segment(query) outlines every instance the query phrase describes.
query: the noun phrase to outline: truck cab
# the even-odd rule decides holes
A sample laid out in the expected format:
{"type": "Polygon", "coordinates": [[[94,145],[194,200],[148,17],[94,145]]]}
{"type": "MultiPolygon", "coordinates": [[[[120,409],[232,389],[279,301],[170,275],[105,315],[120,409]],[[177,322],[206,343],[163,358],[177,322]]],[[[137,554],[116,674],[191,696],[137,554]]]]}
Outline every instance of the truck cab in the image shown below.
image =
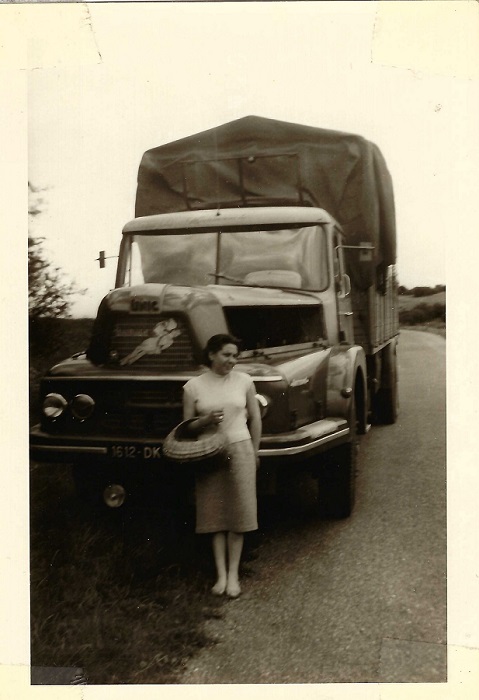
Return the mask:
{"type": "Polygon", "coordinates": [[[160,451],[164,437],[182,418],[182,384],[203,370],[202,351],[211,335],[227,332],[239,339],[240,352],[237,369],[253,376],[264,425],[260,451],[263,474],[272,474],[277,468],[308,469],[322,481],[323,502],[332,514],[342,517],[350,513],[354,499],[354,473],[357,432],[365,432],[368,424],[367,371],[364,349],[354,343],[350,280],[346,272],[342,229],[327,212],[319,208],[298,206],[215,209],[143,216],[128,222],[123,230],[115,287],[101,303],[88,350],[52,368],[42,383],[43,416],[31,435],[32,452],[35,459],[73,461],[76,478],[80,483],[87,475],[109,505],[116,505],[129,494],[128,471],[169,469],[160,451]]]}

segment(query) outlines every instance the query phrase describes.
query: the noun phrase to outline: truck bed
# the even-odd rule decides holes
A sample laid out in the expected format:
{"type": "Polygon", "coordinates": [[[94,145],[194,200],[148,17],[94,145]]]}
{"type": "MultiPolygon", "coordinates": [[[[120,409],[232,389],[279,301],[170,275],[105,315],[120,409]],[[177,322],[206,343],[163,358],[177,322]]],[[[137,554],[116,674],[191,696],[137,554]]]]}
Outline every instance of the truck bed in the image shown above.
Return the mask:
{"type": "Polygon", "coordinates": [[[366,290],[352,289],[352,301],[355,341],[364,347],[366,354],[373,354],[390,339],[399,333],[396,283],[394,267],[390,266],[387,270],[384,287],[384,293],[373,286],[366,290]]]}

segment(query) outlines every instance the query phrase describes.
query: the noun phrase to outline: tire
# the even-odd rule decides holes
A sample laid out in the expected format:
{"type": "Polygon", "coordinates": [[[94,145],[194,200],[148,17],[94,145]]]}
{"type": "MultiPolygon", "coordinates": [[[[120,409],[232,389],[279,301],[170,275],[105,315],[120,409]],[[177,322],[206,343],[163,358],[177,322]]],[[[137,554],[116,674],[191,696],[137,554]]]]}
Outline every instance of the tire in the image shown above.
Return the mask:
{"type": "Polygon", "coordinates": [[[398,384],[397,361],[395,345],[391,345],[384,349],[383,368],[381,383],[384,388],[380,388],[375,398],[375,409],[376,423],[386,425],[394,424],[397,420],[399,411],[399,399],[398,384]]]}
{"type": "Polygon", "coordinates": [[[350,516],[354,507],[358,443],[356,424],[356,412],[353,404],[350,419],[351,441],[331,450],[327,455],[325,464],[321,467],[318,476],[318,512],[321,518],[330,519],[343,519],[350,516]]]}
{"type": "Polygon", "coordinates": [[[384,425],[390,425],[396,423],[398,416],[398,398],[397,383],[392,388],[380,390],[377,399],[377,408],[378,418],[377,422],[384,425]]]}

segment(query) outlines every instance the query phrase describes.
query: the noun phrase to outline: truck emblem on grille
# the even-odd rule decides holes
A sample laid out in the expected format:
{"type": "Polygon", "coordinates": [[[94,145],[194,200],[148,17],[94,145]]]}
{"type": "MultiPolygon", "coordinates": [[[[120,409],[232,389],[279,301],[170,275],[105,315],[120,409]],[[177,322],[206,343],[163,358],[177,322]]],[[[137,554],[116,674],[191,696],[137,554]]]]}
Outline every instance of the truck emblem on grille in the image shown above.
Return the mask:
{"type": "Polygon", "coordinates": [[[177,323],[174,319],[170,318],[162,321],[155,325],[152,331],[152,335],[144,340],[129,354],[120,360],[120,365],[131,365],[145,355],[149,355],[153,354],[158,355],[163,351],[170,347],[173,343],[175,338],[182,333],[178,328],[177,323]]]}

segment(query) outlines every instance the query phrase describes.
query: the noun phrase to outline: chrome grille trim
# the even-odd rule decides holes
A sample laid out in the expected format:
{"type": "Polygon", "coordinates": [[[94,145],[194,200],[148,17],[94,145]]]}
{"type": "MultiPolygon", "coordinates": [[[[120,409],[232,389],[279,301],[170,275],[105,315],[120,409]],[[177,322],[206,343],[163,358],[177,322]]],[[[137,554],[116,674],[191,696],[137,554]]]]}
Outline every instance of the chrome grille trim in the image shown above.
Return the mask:
{"type": "MultiPolygon", "coordinates": [[[[174,383],[179,382],[185,382],[198,374],[195,371],[187,374],[175,373],[174,376],[159,374],[143,375],[130,374],[126,375],[122,374],[108,374],[108,376],[90,376],[86,375],[64,376],[59,376],[49,377],[52,381],[57,380],[64,382],[84,380],[90,382],[118,381],[123,382],[147,382],[158,381],[174,383]]],[[[284,377],[280,375],[266,375],[262,376],[250,375],[253,381],[264,382],[274,382],[283,381],[284,377]]],[[[234,370],[241,371],[241,366],[236,366],[234,370]]]]}
{"type": "Polygon", "coordinates": [[[164,409],[162,408],[176,407],[174,408],[182,407],[183,390],[181,385],[175,384],[168,386],[161,386],[157,388],[134,389],[125,403],[126,407],[138,406],[164,409]]]}
{"type": "Polygon", "coordinates": [[[138,437],[156,437],[161,438],[166,436],[182,419],[182,409],[180,405],[176,410],[170,408],[159,411],[126,408],[124,409],[110,410],[104,414],[99,422],[98,428],[102,434],[109,435],[116,435],[138,437]]]}

